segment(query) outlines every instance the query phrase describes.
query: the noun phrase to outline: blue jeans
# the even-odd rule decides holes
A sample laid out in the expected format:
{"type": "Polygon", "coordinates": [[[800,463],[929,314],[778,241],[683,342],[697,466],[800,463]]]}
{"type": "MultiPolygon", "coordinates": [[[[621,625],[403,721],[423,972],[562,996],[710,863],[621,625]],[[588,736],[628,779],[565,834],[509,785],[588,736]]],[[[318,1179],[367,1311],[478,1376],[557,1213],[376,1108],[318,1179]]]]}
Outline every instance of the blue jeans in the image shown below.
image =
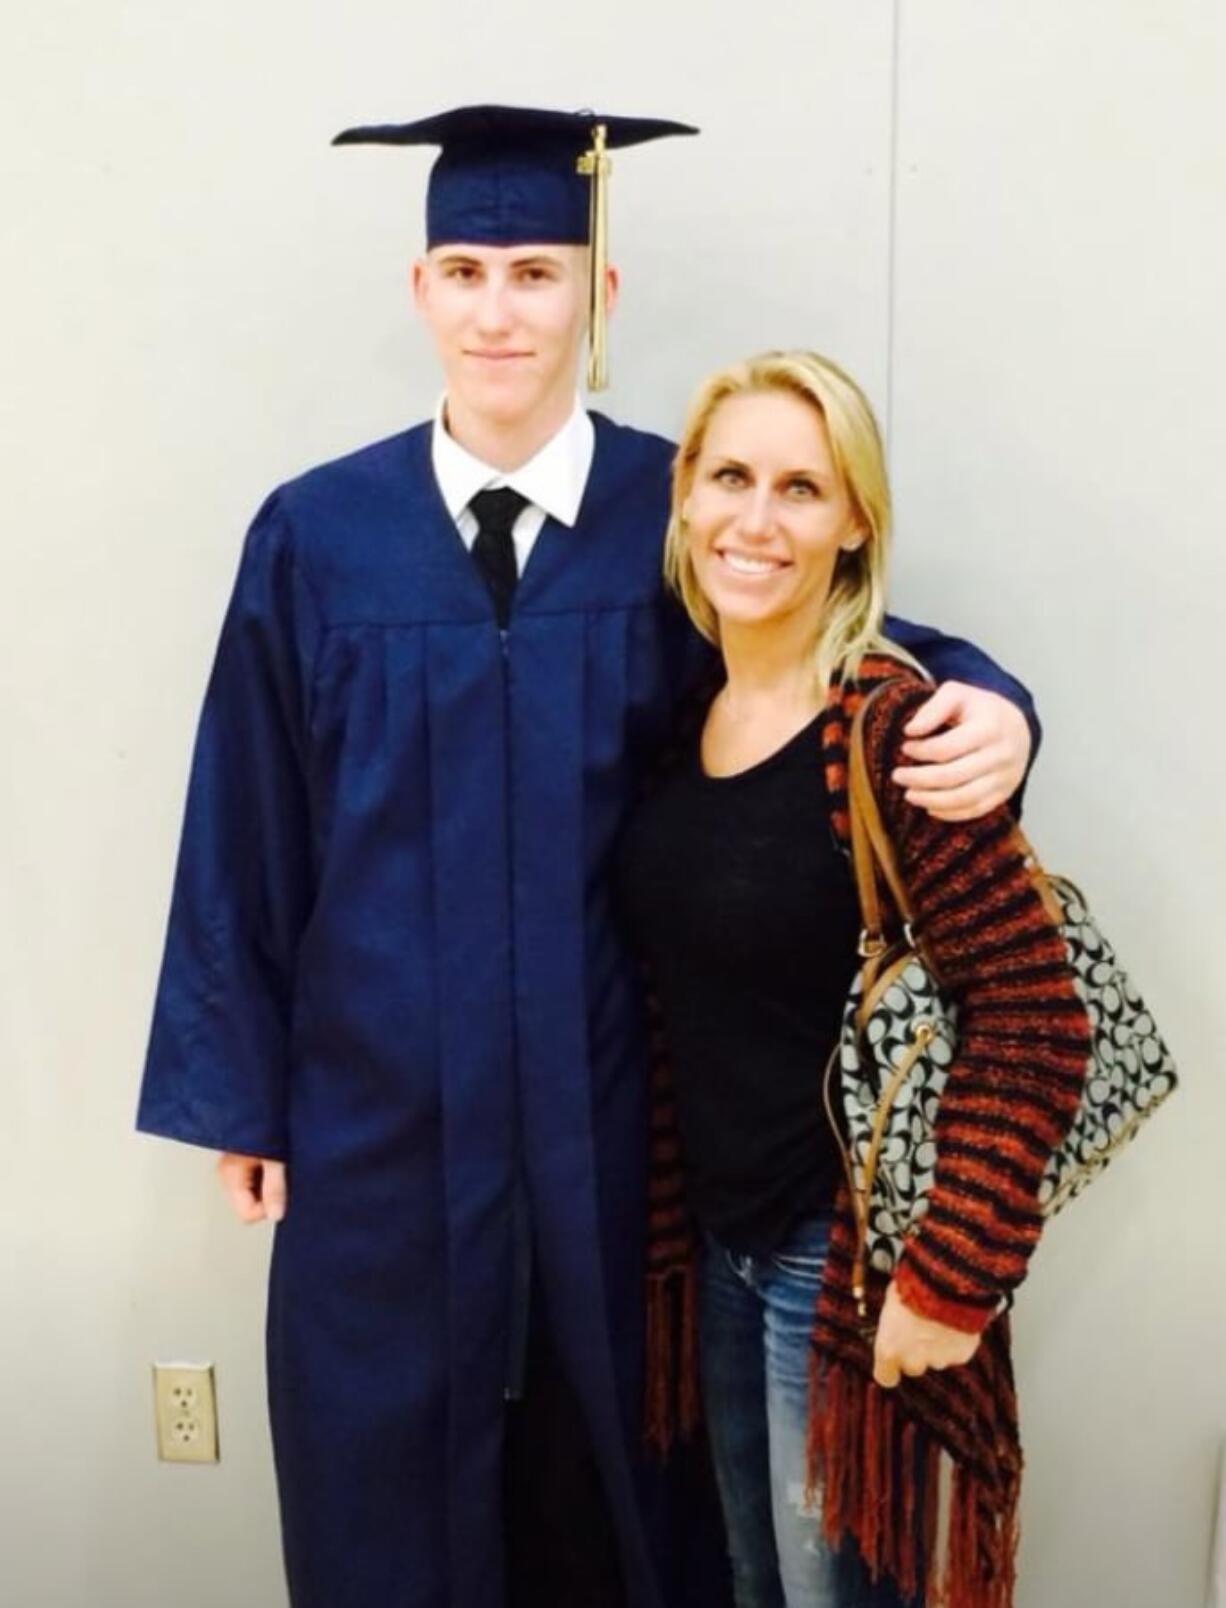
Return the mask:
{"type": "Polygon", "coordinates": [[[832,1549],[821,1534],[820,1509],[805,1503],[810,1341],[814,1310],[828,1243],[831,1218],[827,1214],[801,1222],[774,1254],[761,1257],[730,1252],[708,1234],[703,1248],[699,1323],[705,1411],[730,1551],[736,1608],[923,1608],[918,1598],[905,1602],[888,1576],[874,1583],[852,1542],[832,1549]]]}

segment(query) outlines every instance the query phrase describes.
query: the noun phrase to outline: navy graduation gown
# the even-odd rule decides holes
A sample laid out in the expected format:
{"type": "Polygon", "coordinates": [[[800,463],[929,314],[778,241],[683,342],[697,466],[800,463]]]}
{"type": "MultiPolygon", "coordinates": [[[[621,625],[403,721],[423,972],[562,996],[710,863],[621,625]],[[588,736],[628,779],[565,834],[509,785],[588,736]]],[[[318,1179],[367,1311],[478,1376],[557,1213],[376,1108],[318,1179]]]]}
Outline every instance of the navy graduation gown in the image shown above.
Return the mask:
{"type": "Polygon", "coordinates": [[[139,1120],[141,1128],[208,1146],[291,1160],[289,1213],[276,1232],[269,1311],[270,1394],[289,1576],[298,1608],[488,1606],[500,1602],[499,1458],[513,1293],[512,1198],[521,1171],[552,1331],[586,1411],[623,1550],[631,1603],[656,1602],[635,1491],[646,1118],[636,1007],[601,877],[639,759],[666,729],[682,630],[659,590],[659,554],[669,446],[601,420],[588,490],[574,530],[546,522],[519,587],[505,641],[495,627],[489,596],[436,492],[425,426],[314,472],[273,495],[250,532],[202,718],[139,1120]]]}
{"type": "MultiPolygon", "coordinates": [[[[612,921],[604,870],[641,765],[667,729],[686,653],[685,626],[660,589],[660,543],[668,500],[669,443],[596,417],[596,456],[575,528],[546,521],[519,586],[506,634],[433,482],[427,425],[310,472],[271,495],[249,533],[201,718],[138,1123],[148,1133],[291,1162],[289,1212],[275,1234],[268,1317],[269,1390],[288,1577],[295,1608],[497,1608],[502,1601],[500,1454],[515,1302],[515,1205],[526,1197],[553,1341],[584,1407],[619,1539],[630,1608],[661,1603],[642,1517],[639,1451],[646,1114],[642,1046],[632,975],[612,921]]],[[[918,641],[933,670],[1024,694],[973,649],[918,641]]]]}

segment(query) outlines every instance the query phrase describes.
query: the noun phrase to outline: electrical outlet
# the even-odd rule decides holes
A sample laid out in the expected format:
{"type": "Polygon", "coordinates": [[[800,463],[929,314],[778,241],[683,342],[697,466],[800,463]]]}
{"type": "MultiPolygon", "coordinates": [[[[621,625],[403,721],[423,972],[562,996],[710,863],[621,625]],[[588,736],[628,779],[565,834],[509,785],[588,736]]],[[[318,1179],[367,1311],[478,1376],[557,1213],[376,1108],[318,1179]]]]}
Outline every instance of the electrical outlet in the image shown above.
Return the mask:
{"type": "Polygon", "coordinates": [[[163,1461],[216,1463],[219,1459],[215,1381],[212,1365],[202,1364],[154,1364],[155,1415],[159,1456],[163,1461]]]}

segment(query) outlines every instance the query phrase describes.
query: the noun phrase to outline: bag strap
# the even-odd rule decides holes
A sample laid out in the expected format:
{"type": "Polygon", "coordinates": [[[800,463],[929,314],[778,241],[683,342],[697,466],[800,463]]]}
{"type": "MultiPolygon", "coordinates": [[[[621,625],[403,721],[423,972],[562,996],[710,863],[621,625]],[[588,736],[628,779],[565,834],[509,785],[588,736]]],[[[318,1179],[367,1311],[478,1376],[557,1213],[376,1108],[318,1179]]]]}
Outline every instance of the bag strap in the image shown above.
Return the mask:
{"type": "Polygon", "coordinates": [[[853,866],[862,919],[861,953],[866,959],[884,952],[886,943],[877,875],[881,875],[907,928],[913,922],[913,910],[893,845],[883,820],[869,775],[864,743],[864,722],[874,700],[889,683],[876,688],[865,697],[852,722],[849,745],[848,797],[853,866]]]}

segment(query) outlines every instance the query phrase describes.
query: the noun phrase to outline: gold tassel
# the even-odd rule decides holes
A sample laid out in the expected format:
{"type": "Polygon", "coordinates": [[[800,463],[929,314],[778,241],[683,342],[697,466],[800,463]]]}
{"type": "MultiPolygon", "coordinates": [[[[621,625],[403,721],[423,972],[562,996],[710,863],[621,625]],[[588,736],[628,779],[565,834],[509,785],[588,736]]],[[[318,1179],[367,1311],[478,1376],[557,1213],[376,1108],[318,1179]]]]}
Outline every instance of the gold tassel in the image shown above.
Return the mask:
{"type": "Polygon", "coordinates": [[[597,123],[592,130],[593,147],[577,159],[577,172],[591,178],[589,239],[591,260],[589,290],[589,357],[587,381],[589,390],[595,392],[606,388],[608,381],[607,345],[607,300],[608,234],[607,183],[612,164],[606,149],[606,125],[597,123]]]}

